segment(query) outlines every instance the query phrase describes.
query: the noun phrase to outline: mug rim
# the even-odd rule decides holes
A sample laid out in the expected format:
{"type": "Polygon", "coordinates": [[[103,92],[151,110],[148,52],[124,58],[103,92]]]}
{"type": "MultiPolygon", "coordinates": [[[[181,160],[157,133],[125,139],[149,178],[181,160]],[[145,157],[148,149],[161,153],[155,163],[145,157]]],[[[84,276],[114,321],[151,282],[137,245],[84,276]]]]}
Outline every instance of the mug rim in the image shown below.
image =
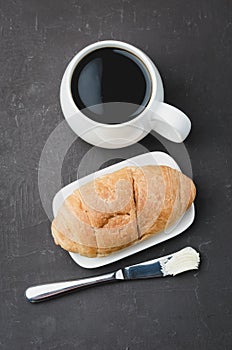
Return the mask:
{"type": "MultiPolygon", "coordinates": [[[[80,113],[82,118],[96,126],[100,126],[106,128],[118,128],[123,126],[127,126],[132,124],[140,119],[142,119],[147,111],[153,103],[157,92],[157,78],[153,66],[153,64],[147,55],[143,51],[136,47],[128,43],[116,40],[103,40],[91,44],[85,47],[78,52],[71,60],[66,68],[61,84],[61,88],[64,83],[64,77],[66,77],[68,83],[68,87],[66,87],[66,96],[63,95],[62,87],[60,90],[60,101],[64,98],[68,98],[71,104],[73,109],[75,109],[77,113],[80,113]],[[78,63],[88,54],[96,50],[105,47],[115,47],[127,50],[138,57],[145,66],[150,76],[151,80],[151,92],[150,97],[148,103],[140,114],[134,118],[128,121],[122,123],[112,124],[107,124],[98,122],[93,120],[84,114],[81,109],[78,108],[73,99],[71,91],[71,82],[73,73],[78,63]]],[[[71,116],[67,116],[63,113],[66,120],[69,121],[70,117],[71,116]]]]}

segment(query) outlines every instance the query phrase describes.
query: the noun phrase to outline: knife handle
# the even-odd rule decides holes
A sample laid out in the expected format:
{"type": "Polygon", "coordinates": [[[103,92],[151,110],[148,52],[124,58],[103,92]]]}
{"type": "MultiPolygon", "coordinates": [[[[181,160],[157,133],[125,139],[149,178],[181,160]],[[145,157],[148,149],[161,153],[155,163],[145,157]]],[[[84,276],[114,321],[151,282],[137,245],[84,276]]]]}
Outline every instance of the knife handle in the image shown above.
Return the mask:
{"type": "Polygon", "coordinates": [[[117,280],[117,272],[110,273],[98,276],[81,279],[71,281],[59,282],[47,284],[39,285],[30,287],[25,291],[25,295],[28,301],[32,303],[44,301],[51,298],[70,292],[78,290],[82,288],[87,287],[93,286],[100,283],[105,283],[115,281],[117,280]]]}

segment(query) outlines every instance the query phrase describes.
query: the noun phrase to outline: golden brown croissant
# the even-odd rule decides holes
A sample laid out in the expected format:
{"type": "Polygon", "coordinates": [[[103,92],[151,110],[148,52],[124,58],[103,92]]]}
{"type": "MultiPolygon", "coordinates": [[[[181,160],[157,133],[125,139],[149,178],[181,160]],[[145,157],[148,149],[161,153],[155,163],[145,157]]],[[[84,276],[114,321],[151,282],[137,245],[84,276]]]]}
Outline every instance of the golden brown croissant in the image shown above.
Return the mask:
{"type": "Polygon", "coordinates": [[[143,167],[127,167],[113,173],[100,177],[76,190],[65,200],[52,224],[52,234],[56,243],[66,250],[90,257],[104,256],[145,239],[156,233],[167,229],[179,220],[195,199],[196,191],[193,181],[182,173],[167,166],[145,166],[143,167]]]}

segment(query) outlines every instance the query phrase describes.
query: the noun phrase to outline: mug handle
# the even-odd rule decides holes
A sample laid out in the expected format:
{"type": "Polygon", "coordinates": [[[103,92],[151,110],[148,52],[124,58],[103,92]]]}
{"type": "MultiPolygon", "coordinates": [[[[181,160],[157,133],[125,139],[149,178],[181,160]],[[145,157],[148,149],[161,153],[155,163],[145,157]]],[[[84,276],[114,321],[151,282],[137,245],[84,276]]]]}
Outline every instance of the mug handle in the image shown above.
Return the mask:
{"type": "Polygon", "coordinates": [[[174,142],[179,143],[183,142],[188,135],[190,131],[191,127],[191,122],[189,118],[181,111],[173,106],[170,105],[163,102],[156,101],[154,108],[151,108],[151,128],[162,136],[174,142]]]}

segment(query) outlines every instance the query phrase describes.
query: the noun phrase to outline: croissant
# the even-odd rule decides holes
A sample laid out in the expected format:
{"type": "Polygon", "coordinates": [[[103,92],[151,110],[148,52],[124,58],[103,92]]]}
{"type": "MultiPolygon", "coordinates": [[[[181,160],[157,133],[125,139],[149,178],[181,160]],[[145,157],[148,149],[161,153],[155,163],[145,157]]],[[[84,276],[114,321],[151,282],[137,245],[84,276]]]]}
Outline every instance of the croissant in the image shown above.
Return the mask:
{"type": "Polygon", "coordinates": [[[65,199],[52,223],[51,231],[56,244],[71,252],[75,252],[88,257],[96,257],[105,256],[146,239],[159,232],[166,230],[179,221],[195,199],[196,189],[192,180],[180,172],[167,166],[149,166],[140,167],[127,167],[98,178],[82,186],[65,199]]]}

